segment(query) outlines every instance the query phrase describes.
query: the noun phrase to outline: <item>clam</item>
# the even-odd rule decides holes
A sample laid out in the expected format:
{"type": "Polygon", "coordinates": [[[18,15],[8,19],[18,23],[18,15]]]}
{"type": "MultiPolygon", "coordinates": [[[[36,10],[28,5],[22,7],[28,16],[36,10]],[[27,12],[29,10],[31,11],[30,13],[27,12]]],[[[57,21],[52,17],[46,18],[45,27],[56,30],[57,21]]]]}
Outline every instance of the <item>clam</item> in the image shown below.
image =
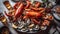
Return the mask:
{"type": "Polygon", "coordinates": [[[39,25],[37,25],[32,29],[35,30],[39,30],[39,25]]]}
{"type": "Polygon", "coordinates": [[[18,29],[21,29],[25,26],[23,25],[19,26],[18,25],[18,29]]]}
{"type": "Polygon", "coordinates": [[[22,28],[21,31],[23,32],[27,32],[29,30],[26,28],[22,28]]]}
{"type": "Polygon", "coordinates": [[[25,23],[24,22],[20,22],[19,26],[18,24],[18,29],[22,29],[25,25],[25,23]]]}
{"type": "Polygon", "coordinates": [[[28,28],[29,32],[32,33],[33,32],[33,28],[28,28]]]}
{"type": "Polygon", "coordinates": [[[28,27],[29,32],[32,32],[35,25],[34,24],[30,24],[28,27]]]}
{"type": "Polygon", "coordinates": [[[42,30],[46,30],[47,28],[47,26],[41,26],[40,29],[42,30]]]}
{"type": "Polygon", "coordinates": [[[30,19],[28,19],[26,23],[28,26],[31,22],[30,19]]]}

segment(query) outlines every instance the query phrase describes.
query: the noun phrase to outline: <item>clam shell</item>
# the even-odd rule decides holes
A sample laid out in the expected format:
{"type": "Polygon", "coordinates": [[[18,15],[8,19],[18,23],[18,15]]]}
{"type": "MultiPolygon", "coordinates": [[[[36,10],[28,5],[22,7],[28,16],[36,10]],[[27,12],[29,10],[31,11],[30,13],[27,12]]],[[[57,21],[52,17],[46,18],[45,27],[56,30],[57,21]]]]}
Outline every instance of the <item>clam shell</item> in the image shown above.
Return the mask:
{"type": "Polygon", "coordinates": [[[37,25],[32,29],[35,30],[39,30],[39,28],[40,30],[39,25],[37,25]]]}
{"type": "Polygon", "coordinates": [[[26,28],[22,28],[21,31],[23,32],[27,32],[29,30],[26,28]]]}
{"type": "Polygon", "coordinates": [[[41,26],[40,29],[42,30],[46,30],[47,28],[47,26],[41,26]]]}

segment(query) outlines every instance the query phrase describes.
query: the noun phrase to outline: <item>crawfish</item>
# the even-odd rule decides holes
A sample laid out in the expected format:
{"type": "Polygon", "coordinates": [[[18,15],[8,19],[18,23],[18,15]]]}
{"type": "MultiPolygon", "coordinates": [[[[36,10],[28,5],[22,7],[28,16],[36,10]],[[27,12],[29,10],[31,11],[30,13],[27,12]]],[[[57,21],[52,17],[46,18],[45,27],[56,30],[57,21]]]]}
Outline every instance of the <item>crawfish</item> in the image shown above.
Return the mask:
{"type": "Polygon", "coordinates": [[[32,19],[30,20],[34,22],[34,24],[38,24],[41,23],[36,20],[37,19],[41,18],[42,14],[43,13],[36,12],[32,10],[29,11],[26,11],[26,13],[24,17],[22,18],[24,19],[28,19],[26,18],[32,19]]]}

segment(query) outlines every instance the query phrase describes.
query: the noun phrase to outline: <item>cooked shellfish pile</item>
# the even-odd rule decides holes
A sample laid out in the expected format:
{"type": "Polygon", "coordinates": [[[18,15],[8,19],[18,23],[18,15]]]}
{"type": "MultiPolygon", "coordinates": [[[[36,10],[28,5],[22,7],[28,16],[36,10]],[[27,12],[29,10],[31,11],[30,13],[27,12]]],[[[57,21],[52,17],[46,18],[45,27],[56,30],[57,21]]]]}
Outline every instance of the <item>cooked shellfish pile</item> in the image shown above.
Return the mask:
{"type": "Polygon", "coordinates": [[[14,5],[13,9],[11,9],[7,15],[6,11],[5,14],[9,19],[12,23],[12,27],[18,30],[18,31],[27,32],[35,32],[41,30],[39,29],[43,30],[46,30],[47,26],[49,26],[52,20],[53,20],[53,16],[50,14],[51,10],[50,8],[42,7],[41,4],[43,3],[36,1],[35,1],[33,5],[30,1],[25,1],[27,2],[18,2],[14,5]]]}

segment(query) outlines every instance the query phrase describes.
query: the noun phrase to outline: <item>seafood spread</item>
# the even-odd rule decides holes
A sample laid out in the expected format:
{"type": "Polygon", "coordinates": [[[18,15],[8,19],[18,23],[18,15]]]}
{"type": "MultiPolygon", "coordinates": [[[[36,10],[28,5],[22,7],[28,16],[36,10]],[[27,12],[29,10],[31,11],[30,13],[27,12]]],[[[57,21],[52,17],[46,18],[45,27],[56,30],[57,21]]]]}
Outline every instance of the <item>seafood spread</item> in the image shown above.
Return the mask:
{"type": "MultiPolygon", "coordinates": [[[[46,25],[46,27],[50,25],[51,21],[53,20],[53,16],[51,15],[50,14],[51,11],[50,8],[41,7],[41,4],[43,3],[36,1],[35,1],[33,5],[30,1],[26,1],[26,3],[22,2],[18,2],[12,7],[10,7],[14,9],[10,10],[9,9],[9,13],[6,13],[6,11],[4,12],[7,17],[8,17],[10,21],[12,21],[13,24],[11,25],[15,25],[11,27],[15,28],[13,27],[18,28],[19,31],[28,32],[29,32],[33,31],[31,32],[36,31],[40,30],[40,29],[45,27],[46,25]]],[[[44,30],[43,28],[42,30],[44,30]]]]}

